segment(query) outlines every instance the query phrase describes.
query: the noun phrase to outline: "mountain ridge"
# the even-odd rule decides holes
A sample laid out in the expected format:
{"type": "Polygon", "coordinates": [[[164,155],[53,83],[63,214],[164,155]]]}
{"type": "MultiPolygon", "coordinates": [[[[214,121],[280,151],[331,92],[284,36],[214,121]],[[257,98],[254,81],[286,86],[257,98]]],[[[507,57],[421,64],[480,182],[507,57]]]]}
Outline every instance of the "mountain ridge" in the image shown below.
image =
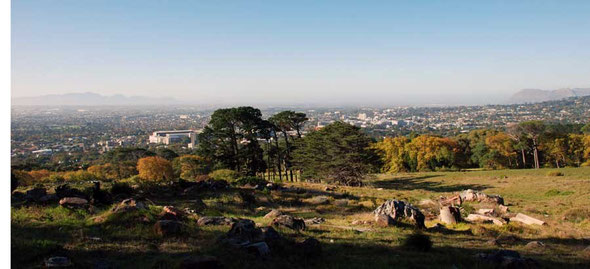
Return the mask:
{"type": "Polygon", "coordinates": [[[517,92],[511,96],[508,103],[514,104],[525,103],[535,103],[554,100],[558,100],[571,97],[577,97],[586,96],[590,95],[590,88],[561,88],[563,89],[552,90],[530,89],[523,89],[517,92]]]}

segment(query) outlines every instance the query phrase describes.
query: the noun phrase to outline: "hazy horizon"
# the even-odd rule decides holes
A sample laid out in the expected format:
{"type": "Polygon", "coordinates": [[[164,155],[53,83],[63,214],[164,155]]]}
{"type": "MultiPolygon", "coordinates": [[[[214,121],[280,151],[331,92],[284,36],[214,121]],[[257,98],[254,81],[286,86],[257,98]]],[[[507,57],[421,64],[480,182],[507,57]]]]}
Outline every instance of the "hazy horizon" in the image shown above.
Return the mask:
{"type": "Polygon", "coordinates": [[[396,3],[304,2],[277,4],[273,2],[213,3],[190,1],[161,2],[157,1],[126,2],[112,1],[90,2],[68,1],[13,1],[12,9],[12,98],[56,94],[93,92],[108,96],[118,94],[127,96],[168,97],[194,104],[250,104],[401,105],[476,105],[501,103],[518,90],[526,88],[553,89],[590,87],[590,50],[586,47],[590,42],[590,1],[550,2],[527,1],[467,2],[396,3]]]}

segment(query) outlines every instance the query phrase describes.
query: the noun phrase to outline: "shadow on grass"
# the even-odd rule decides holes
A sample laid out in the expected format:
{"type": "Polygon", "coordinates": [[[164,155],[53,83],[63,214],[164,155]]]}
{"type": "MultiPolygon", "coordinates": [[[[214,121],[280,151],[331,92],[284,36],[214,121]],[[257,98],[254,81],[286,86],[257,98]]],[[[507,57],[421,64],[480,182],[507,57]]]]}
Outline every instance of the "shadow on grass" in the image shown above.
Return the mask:
{"type": "Polygon", "coordinates": [[[492,186],[487,185],[477,184],[460,184],[446,185],[440,182],[436,182],[426,181],[426,179],[440,176],[438,175],[425,175],[427,176],[409,177],[404,177],[387,180],[377,181],[373,182],[372,185],[377,188],[391,189],[396,190],[412,190],[419,189],[434,192],[454,192],[461,191],[466,189],[483,190],[492,186]]]}

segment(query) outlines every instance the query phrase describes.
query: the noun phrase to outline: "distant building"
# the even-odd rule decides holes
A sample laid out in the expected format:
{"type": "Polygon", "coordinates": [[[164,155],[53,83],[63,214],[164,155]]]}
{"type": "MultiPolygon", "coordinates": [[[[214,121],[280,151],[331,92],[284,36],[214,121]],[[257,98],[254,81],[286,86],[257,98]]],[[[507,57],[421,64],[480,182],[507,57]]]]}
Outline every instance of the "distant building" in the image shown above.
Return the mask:
{"type": "Polygon", "coordinates": [[[196,144],[196,136],[201,130],[173,130],[171,131],[156,131],[152,133],[149,137],[149,143],[160,144],[164,144],[169,145],[169,144],[182,142],[184,139],[189,138],[191,142],[187,144],[189,148],[193,148],[196,144]]]}

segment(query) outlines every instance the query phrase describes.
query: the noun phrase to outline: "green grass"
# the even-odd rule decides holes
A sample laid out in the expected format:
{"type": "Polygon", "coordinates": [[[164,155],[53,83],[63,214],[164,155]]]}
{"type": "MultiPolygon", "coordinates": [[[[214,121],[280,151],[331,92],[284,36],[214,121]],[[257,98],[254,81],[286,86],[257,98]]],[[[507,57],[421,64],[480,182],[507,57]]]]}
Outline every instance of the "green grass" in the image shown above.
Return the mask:
{"type": "MultiPolygon", "coordinates": [[[[278,229],[282,236],[295,243],[312,236],[322,243],[323,252],[318,258],[305,257],[298,248],[289,245],[273,249],[270,257],[261,259],[219,243],[218,238],[229,230],[227,226],[197,227],[195,218],[186,219],[181,236],[164,238],[155,234],[152,227],[163,205],[173,205],[179,208],[190,207],[192,198],[168,195],[149,197],[157,206],[127,214],[112,214],[109,207],[99,208],[92,214],[84,210],[70,210],[54,204],[45,206],[13,204],[11,215],[12,249],[13,267],[24,268],[39,267],[44,259],[52,255],[66,255],[81,267],[92,267],[97,261],[106,260],[121,268],[149,268],[156,266],[175,268],[185,256],[199,254],[206,254],[218,257],[227,268],[429,268],[433,267],[484,268],[473,259],[476,253],[493,251],[500,248],[486,242],[500,236],[516,236],[520,241],[503,244],[502,248],[515,250],[538,261],[546,268],[585,268],[590,259],[582,250],[590,243],[590,168],[559,168],[565,176],[553,177],[547,176],[549,169],[447,172],[405,173],[390,175],[381,174],[372,176],[364,187],[339,187],[337,191],[324,193],[325,184],[305,183],[286,183],[285,185],[306,189],[305,193],[256,191],[257,203],[245,205],[236,189],[216,193],[208,192],[199,195],[208,207],[200,215],[219,215],[252,219],[260,226],[269,225],[271,221],[262,217],[273,207],[302,218],[323,217],[327,222],[298,233],[287,229],[278,229]],[[448,196],[468,188],[480,190],[486,193],[502,195],[511,212],[520,212],[547,222],[547,226],[530,226],[514,223],[502,226],[462,223],[450,226],[447,232],[424,231],[432,241],[432,249],[426,253],[403,246],[404,242],[416,231],[407,226],[382,228],[372,225],[372,210],[387,199],[402,199],[417,205],[423,199],[437,200],[441,196],[448,196]],[[548,245],[546,249],[534,250],[525,248],[526,242],[537,239],[548,245]],[[318,193],[330,197],[329,204],[319,205],[308,203],[318,193]],[[347,203],[335,204],[339,199],[347,199],[347,203]],[[368,221],[354,226],[352,221],[368,221]]],[[[462,205],[463,214],[477,210],[482,206],[473,202],[462,205]]],[[[427,220],[427,227],[437,223],[436,213],[427,220]]],[[[420,207],[427,215],[432,208],[420,207]]]]}

